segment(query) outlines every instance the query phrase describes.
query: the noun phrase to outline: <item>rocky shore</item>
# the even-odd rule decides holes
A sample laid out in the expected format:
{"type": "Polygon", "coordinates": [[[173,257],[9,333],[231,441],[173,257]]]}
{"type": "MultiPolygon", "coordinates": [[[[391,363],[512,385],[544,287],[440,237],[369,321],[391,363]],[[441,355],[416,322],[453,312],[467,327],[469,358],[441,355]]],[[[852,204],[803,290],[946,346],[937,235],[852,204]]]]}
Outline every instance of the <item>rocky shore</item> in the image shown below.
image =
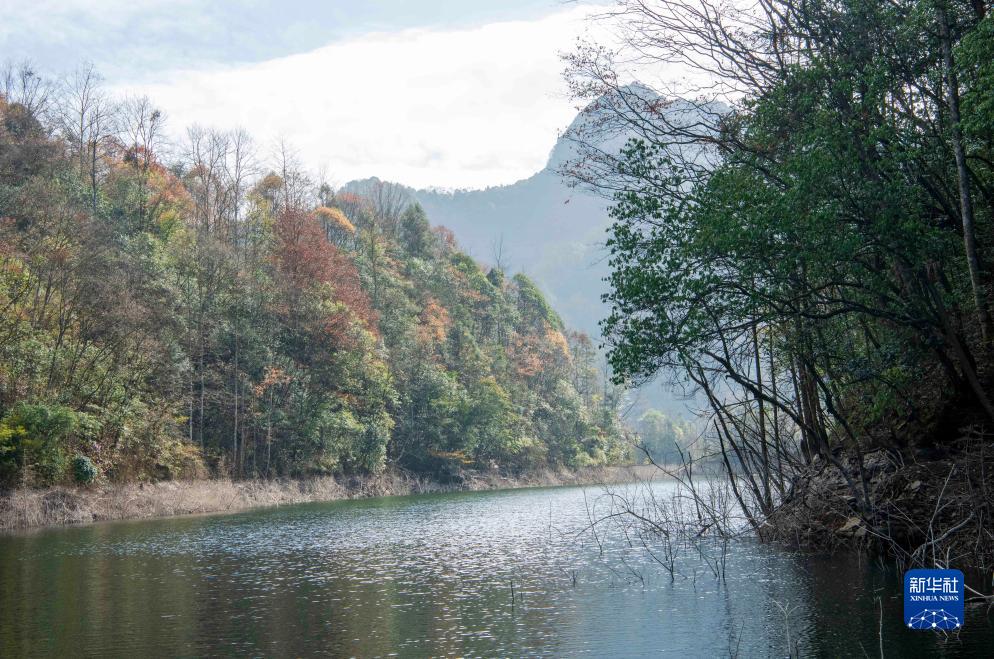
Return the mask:
{"type": "Polygon", "coordinates": [[[857,548],[891,555],[905,565],[948,565],[987,569],[994,565],[994,444],[991,438],[977,434],[963,438],[952,446],[905,455],[895,451],[879,450],[863,455],[862,467],[851,457],[843,461],[849,476],[849,483],[837,466],[818,460],[795,481],[793,488],[762,529],[766,539],[797,549],[823,551],[857,548]]]}

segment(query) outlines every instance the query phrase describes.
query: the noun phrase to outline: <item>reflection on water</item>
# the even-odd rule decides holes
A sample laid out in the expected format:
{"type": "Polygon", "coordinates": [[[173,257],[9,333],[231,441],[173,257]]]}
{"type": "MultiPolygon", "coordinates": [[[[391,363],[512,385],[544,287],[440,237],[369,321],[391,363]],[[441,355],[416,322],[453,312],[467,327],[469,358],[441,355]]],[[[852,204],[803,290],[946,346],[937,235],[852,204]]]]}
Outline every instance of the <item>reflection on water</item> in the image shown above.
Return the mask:
{"type": "Polygon", "coordinates": [[[687,656],[787,656],[788,632],[805,656],[878,656],[881,606],[885,646],[890,656],[989,656],[994,643],[994,627],[983,609],[970,611],[961,637],[948,639],[902,628],[899,575],[854,557],[823,559],[793,556],[745,540],[731,547],[724,584],[687,552],[676,580],[622,537],[601,537],[602,547],[562,532],[586,525],[587,511],[581,488],[562,488],[407,497],[304,505],[235,515],[110,524],[0,537],[0,656],[157,655],[426,655],[687,656]]]}

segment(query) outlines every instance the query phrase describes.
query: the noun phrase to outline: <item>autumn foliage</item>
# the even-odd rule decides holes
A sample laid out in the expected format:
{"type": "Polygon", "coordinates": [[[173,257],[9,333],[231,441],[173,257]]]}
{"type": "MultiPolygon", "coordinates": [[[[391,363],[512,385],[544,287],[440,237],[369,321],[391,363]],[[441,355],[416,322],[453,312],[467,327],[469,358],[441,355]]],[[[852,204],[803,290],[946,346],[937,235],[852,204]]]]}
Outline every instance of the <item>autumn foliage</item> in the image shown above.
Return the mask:
{"type": "Polygon", "coordinates": [[[535,285],[520,276],[510,280],[461,253],[451,231],[432,227],[422,208],[393,194],[371,198],[317,185],[285,153],[270,167],[249,177],[247,135],[191,128],[175,162],[162,162],[156,138],[162,117],[144,100],[131,100],[120,131],[80,139],[57,125],[47,126],[28,105],[0,97],[0,363],[0,485],[66,483],[71,460],[92,462],[100,479],[125,481],[199,476],[207,472],[236,477],[375,472],[391,466],[442,479],[461,478],[462,470],[497,467],[508,470],[605,462],[621,455],[612,414],[594,413],[589,406],[611,407],[614,398],[577,395],[572,383],[577,365],[562,332],[562,323],[535,285]]]}

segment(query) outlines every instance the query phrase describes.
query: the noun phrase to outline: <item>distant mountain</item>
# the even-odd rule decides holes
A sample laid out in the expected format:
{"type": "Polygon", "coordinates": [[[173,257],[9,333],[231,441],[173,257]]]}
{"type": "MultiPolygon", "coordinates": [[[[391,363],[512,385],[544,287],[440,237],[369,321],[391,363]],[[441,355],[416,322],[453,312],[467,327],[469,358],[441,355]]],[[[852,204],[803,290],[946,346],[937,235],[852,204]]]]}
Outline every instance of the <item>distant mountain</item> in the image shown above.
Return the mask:
{"type": "MultiPolygon", "coordinates": [[[[494,265],[499,260],[504,268],[511,272],[523,271],[537,282],[554,307],[571,327],[585,331],[597,342],[600,338],[599,322],[610,310],[600,298],[608,289],[609,266],[605,244],[611,220],[608,214],[609,200],[581,187],[569,187],[560,171],[582,156],[578,141],[599,140],[595,148],[612,156],[619,152],[629,137],[624,128],[612,124],[612,109],[609,99],[600,99],[580,112],[553,148],[545,167],[532,176],[512,184],[479,190],[449,192],[403,188],[407,195],[421,204],[433,225],[442,225],[452,230],[461,247],[476,259],[494,265]]],[[[679,122],[694,111],[694,105],[678,99],[665,101],[646,87],[636,85],[625,88],[623,92],[642,102],[654,104],[679,122]]],[[[346,184],[343,189],[360,194],[367,193],[379,179],[364,179],[346,184]]],[[[657,405],[671,410],[682,409],[683,405],[657,401],[658,395],[648,393],[657,405]]]]}
{"type": "Polygon", "coordinates": [[[604,244],[610,221],[607,212],[607,201],[590,193],[566,187],[559,175],[546,168],[531,177],[513,184],[481,191],[460,192],[449,194],[419,190],[415,195],[433,222],[450,228],[464,247],[479,259],[495,264],[501,250],[500,260],[508,270],[525,271],[544,289],[553,305],[570,325],[599,337],[598,322],[607,311],[599,296],[608,289],[603,279],[608,273],[604,244]]]}
{"type": "MultiPolygon", "coordinates": [[[[569,188],[558,173],[547,167],[534,175],[510,185],[470,191],[445,192],[404,188],[409,197],[421,204],[432,224],[444,226],[452,230],[462,249],[477,259],[492,265],[499,263],[510,272],[524,271],[537,282],[569,325],[599,338],[598,322],[607,311],[599,296],[607,289],[604,279],[608,271],[603,245],[610,222],[607,212],[608,201],[583,190],[569,188]]],[[[373,178],[350,182],[344,187],[346,191],[363,194],[379,181],[373,178]]]]}

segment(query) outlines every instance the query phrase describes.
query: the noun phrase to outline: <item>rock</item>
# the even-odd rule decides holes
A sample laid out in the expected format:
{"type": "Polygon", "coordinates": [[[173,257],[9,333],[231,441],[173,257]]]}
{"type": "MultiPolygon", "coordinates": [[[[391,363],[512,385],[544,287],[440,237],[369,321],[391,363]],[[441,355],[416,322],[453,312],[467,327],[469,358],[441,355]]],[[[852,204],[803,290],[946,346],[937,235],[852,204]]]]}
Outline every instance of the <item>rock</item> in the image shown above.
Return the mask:
{"type": "Polygon", "coordinates": [[[857,535],[858,531],[862,531],[861,535],[865,534],[865,528],[862,528],[862,520],[857,517],[849,517],[845,523],[837,532],[842,535],[857,535]]]}

